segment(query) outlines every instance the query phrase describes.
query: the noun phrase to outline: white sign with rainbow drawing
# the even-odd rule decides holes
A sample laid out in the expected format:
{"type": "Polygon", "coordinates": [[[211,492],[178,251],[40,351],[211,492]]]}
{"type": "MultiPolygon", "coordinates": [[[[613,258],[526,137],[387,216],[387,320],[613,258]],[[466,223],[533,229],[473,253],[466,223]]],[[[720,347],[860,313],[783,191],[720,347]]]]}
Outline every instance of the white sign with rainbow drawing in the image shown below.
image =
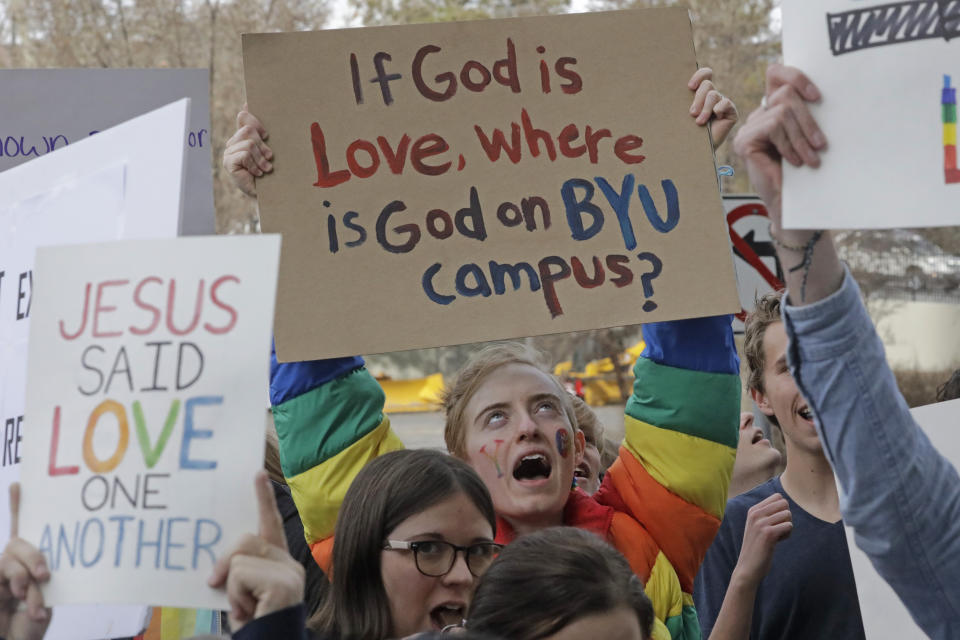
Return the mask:
{"type": "Polygon", "coordinates": [[[822,154],[822,167],[816,170],[784,164],[783,225],[788,228],[883,228],[960,225],[960,169],[957,154],[957,87],[960,83],[960,2],[916,0],[887,3],[876,0],[809,0],[783,3],[783,47],[785,63],[802,69],[820,89],[824,99],[812,109],[828,141],[828,150],[822,154]]]}

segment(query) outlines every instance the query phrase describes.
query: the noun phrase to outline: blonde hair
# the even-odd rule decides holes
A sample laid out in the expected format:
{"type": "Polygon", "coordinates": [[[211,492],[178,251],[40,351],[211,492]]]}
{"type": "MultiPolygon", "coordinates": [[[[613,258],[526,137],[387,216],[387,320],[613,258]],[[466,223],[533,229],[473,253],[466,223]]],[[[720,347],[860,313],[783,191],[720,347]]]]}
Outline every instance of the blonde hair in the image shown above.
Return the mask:
{"type": "Polygon", "coordinates": [[[559,380],[547,371],[537,353],[521,344],[515,343],[501,343],[485,347],[476,353],[457,374],[453,382],[445,390],[443,396],[443,406],[446,417],[444,436],[448,451],[459,457],[465,457],[466,428],[465,419],[466,408],[473,396],[492,373],[502,367],[513,364],[530,366],[546,374],[556,387],[562,404],[563,411],[575,432],[577,428],[577,421],[570,395],[563,387],[559,380]]]}

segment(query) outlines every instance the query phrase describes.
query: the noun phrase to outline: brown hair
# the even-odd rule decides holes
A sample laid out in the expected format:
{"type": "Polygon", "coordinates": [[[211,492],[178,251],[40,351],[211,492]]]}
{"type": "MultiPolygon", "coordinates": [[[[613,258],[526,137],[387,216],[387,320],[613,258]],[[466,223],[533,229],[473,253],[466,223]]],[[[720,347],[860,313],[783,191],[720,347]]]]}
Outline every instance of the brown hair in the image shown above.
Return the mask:
{"type": "Polygon", "coordinates": [[[639,579],[621,554],[595,534],[572,527],[552,527],[523,536],[507,546],[480,579],[469,610],[466,626],[470,630],[516,640],[538,640],[552,635],[584,616],[604,613],[625,606],[635,611],[644,638],[649,638],[654,624],[654,611],[639,579]]]}
{"type": "Polygon", "coordinates": [[[474,355],[457,374],[452,384],[445,389],[443,396],[443,406],[446,417],[444,436],[448,451],[456,456],[464,457],[466,436],[465,413],[467,405],[479,388],[493,372],[501,367],[513,364],[526,365],[538,369],[550,378],[556,386],[563,406],[563,411],[574,430],[577,430],[577,422],[570,396],[556,377],[548,373],[537,354],[523,345],[515,343],[502,343],[485,347],[474,355]]]}
{"type": "Polygon", "coordinates": [[[780,311],[783,290],[766,294],[756,300],[755,307],[753,311],[747,315],[745,322],[744,337],[744,353],[748,367],[748,388],[763,392],[763,374],[765,366],[765,359],[763,343],[766,329],[774,323],[782,321],[780,311]]]}
{"type": "Polygon", "coordinates": [[[386,536],[405,520],[458,493],[465,494],[490,524],[492,536],[496,528],[494,508],[488,490],[474,470],[461,460],[435,450],[420,449],[396,451],[382,455],[367,464],[358,474],[346,492],[335,527],[331,589],[327,598],[307,625],[313,630],[345,639],[382,640],[392,636],[392,626],[389,599],[383,584],[381,569],[381,553],[386,536]]]}

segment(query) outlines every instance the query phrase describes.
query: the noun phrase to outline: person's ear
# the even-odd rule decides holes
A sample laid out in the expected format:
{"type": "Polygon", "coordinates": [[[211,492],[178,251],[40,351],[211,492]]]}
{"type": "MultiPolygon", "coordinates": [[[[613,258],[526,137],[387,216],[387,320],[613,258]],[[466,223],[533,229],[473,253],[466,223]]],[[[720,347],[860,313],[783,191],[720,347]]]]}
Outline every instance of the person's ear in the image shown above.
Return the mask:
{"type": "Polygon", "coordinates": [[[575,445],[575,466],[579,465],[583,461],[585,452],[585,437],[581,429],[577,428],[575,431],[574,441],[575,445]]]}
{"type": "Polygon", "coordinates": [[[756,389],[751,388],[750,393],[751,397],[758,408],[762,413],[768,417],[774,417],[774,412],[771,404],[766,394],[756,389]]]}

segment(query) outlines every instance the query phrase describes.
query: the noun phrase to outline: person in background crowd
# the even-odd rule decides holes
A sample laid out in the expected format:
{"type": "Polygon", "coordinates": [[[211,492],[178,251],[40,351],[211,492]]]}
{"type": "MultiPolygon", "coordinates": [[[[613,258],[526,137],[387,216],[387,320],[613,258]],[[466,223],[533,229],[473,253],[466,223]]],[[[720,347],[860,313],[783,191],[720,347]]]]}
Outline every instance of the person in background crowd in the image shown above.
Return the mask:
{"type": "MultiPolygon", "coordinates": [[[[626,440],[595,499],[572,489],[574,470],[583,457],[584,437],[577,427],[569,395],[559,382],[526,356],[507,355],[496,365],[479,355],[462,371],[448,398],[445,437],[449,451],[473,466],[489,489],[497,512],[497,542],[508,543],[520,534],[563,523],[591,530],[610,540],[624,554],[645,586],[658,614],[653,633],[656,640],[700,634],[690,597],[697,568],[719,525],[735,453],[739,390],[738,363],[729,316],[644,325],[646,349],[635,365],[635,392],[627,406],[626,440]],[[681,459],[688,463],[682,468],[673,463],[681,459]]],[[[345,486],[368,461],[402,446],[383,414],[384,394],[357,357],[281,364],[274,359],[271,370],[271,395],[284,473],[298,507],[315,559],[326,570],[335,546],[334,526],[345,486]]],[[[246,110],[237,117],[241,129],[224,151],[224,164],[239,186],[251,189],[266,153],[263,128],[246,110]]],[[[688,82],[695,95],[689,114],[702,126],[713,120],[714,139],[719,145],[737,119],[734,105],[713,88],[710,69],[700,69],[688,82]]]]}
{"type": "Polygon", "coordinates": [[[321,638],[341,639],[385,640],[461,624],[471,600],[477,579],[494,559],[501,547],[493,542],[495,517],[490,495],[478,475],[463,461],[434,450],[405,450],[384,454],[363,467],[345,494],[336,524],[333,549],[331,593],[309,623],[321,638]]]}
{"type": "Polygon", "coordinates": [[[328,578],[316,563],[306,542],[303,525],[293,499],[283,477],[276,434],[271,417],[268,421],[265,444],[264,467],[271,481],[278,509],[282,519],[289,552],[304,568],[306,573],[305,596],[306,613],[308,618],[314,614],[326,597],[330,587],[328,578]]]}
{"type": "Polygon", "coordinates": [[[740,412],[740,429],[737,450],[737,455],[728,492],[728,500],[772,479],[780,465],[782,458],[781,454],[764,435],[762,430],[754,425],[754,414],[750,412],[740,412]]]}
{"type": "Polygon", "coordinates": [[[480,581],[466,621],[467,630],[515,640],[574,640],[589,637],[601,637],[605,640],[645,640],[650,637],[655,617],[652,604],[645,594],[641,583],[624,557],[599,537],[587,531],[570,527],[553,527],[522,536],[506,548],[480,581]]]}
{"type": "Polygon", "coordinates": [[[960,398],[960,369],[956,369],[948,380],[938,387],[936,396],[937,402],[942,402],[960,398]]]}
{"type": "Polygon", "coordinates": [[[752,113],[735,140],[735,150],[745,160],[751,181],[766,204],[771,220],[771,231],[783,269],[788,292],[781,310],[787,340],[786,365],[811,415],[824,452],[837,477],[844,495],[840,507],[845,523],[854,528],[856,543],[869,557],[880,575],[892,586],[922,630],[935,640],[960,638],[960,478],[954,466],[936,450],[913,419],[887,363],[883,346],[864,306],[857,285],[838,256],[830,234],[820,230],[787,230],[781,224],[782,161],[817,168],[827,143],[807,105],[821,99],[820,90],[798,69],[774,64],[768,68],[765,102],[752,113]]]}
{"type": "Polygon", "coordinates": [[[786,362],[787,337],[780,315],[781,293],[771,293],[760,298],[745,324],[744,352],[749,372],[748,385],[756,406],[783,432],[787,450],[787,465],[782,475],[730,500],[718,534],[705,559],[698,578],[695,599],[704,635],[710,635],[729,590],[756,594],[750,637],[756,639],[813,637],[864,638],[857,593],[834,476],[817,436],[810,409],[790,375],[786,362]],[[747,579],[735,570],[747,549],[741,546],[750,508],[776,495],[784,497],[792,514],[793,534],[775,548],[767,577],[753,573],[747,579]]]}
{"type": "Polygon", "coordinates": [[[577,426],[583,433],[585,442],[583,458],[574,471],[574,476],[577,487],[589,495],[595,494],[599,488],[608,465],[603,465],[604,449],[607,443],[604,437],[604,427],[588,404],[578,396],[571,396],[577,426]]]}

